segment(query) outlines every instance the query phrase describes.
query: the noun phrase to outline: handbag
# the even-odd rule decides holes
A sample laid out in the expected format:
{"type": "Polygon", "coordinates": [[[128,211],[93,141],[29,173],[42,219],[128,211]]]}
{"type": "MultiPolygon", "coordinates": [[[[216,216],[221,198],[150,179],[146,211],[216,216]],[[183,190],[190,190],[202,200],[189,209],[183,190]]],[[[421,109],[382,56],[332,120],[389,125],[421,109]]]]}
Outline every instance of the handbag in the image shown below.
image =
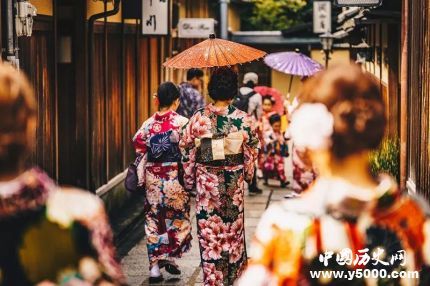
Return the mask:
{"type": "Polygon", "coordinates": [[[137,168],[143,157],[143,155],[139,155],[134,162],[129,165],[124,183],[126,190],[132,193],[135,193],[143,191],[144,194],[144,190],[143,188],[139,186],[138,181],[139,183],[137,168]]]}

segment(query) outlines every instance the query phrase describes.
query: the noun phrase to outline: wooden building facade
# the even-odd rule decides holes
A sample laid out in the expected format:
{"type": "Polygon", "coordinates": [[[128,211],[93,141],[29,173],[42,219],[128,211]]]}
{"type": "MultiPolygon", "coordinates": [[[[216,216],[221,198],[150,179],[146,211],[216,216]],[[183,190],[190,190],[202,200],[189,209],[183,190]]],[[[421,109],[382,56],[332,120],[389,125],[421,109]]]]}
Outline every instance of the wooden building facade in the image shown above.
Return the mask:
{"type": "Polygon", "coordinates": [[[338,26],[339,34],[343,34],[342,40],[350,45],[350,53],[351,61],[356,62],[362,65],[363,69],[372,74],[379,83],[380,87],[380,91],[386,104],[388,119],[387,136],[393,138],[398,138],[400,134],[400,108],[399,104],[400,90],[401,28],[401,0],[393,0],[391,1],[384,1],[382,6],[371,9],[359,8],[355,7],[343,10],[338,17],[340,25],[338,26]]]}
{"type": "MultiPolygon", "coordinates": [[[[38,16],[35,17],[32,37],[20,37],[18,42],[20,66],[33,84],[38,104],[37,127],[34,138],[35,148],[30,162],[42,168],[61,184],[77,186],[95,191],[104,191],[109,189],[110,183],[120,180],[124,177],[124,171],[135,156],[131,141],[132,137],[143,121],[156,110],[152,96],[156,91],[159,83],[173,77],[162,68],[162,62],[172,55],[173,49],[181,49],[190,44],[180,42],[174,46],[174,31],[167,36],[142,36],[140,19],[123,19],[122,14],[122,4],[119,0],[111,1],[75,0],[40,0],[31,2],[38,10],[38,16]],[[92,28],[89,20],[93,15],[114,10],[116,2],[120,3],[119,9],[106,18],[96,20],[92,28]],[[93,43],[93,53],[89,48],[89,40],[93,43]]],[[[177,4],[183,11],[184,16],[206,17],[209,12],[208,1],[186,0],[169,1],[171,5],[177,4]]]]}
{"type": "Polygon", "coordinates": [[[366,17],[367,26],[366,41],[370,46],[367,50],[371,60],[366,61],[363,66],[368,71],[375,75],[381,83],[381,91],[387,104],[388,124],[388,136],[400,137],[400,186],[408,192],[419,194],[430,202],[430,119],[429,115],[430,103],[430,0],[395,0],[391,1],[384,1],[382,7],[372,10],[366,17]]]}
{"type": "Polygon", "coordinates": [[[430,122],[429,113],[430,107],[430,0],[408,0],[404,2],[403,13],[403,17],[407,22],[404,36],[407,44],[407,58],[405,62],[408,65],[405,67],[407,84],[406,94],[407,98],[407,172],[407,186],[409,191],[418,193],[422,195],[428,200],[430,200],[430,163],[429,150],[430,122]]]}
{"type": "Polygon", "coordinates": [[[90,10],[98,13],[112,8],[112,4],[102,5],[102,11],[89,5],[86,0],[52,1],[52,15],[36,16],[34,36],[20,39],[19,44],[21,68],[29,77],[33,84],[38,101],[38,127],[36,131],[36,146],[33,161],[45,170],[62,184],[73,185],[94,190],[105,184],[123,171],[133,156],[130,140],[140,124],[154,109],[150,96],[156,89],[163,77],[161,64],[168,54],[166,37],[144,37],[140,35],[140,22],[126,23],[121,18],[98,21],[94,24],[94,56],[90,59],[88,49],[88,20],[90,10]],[[88,66],[91,61],[93,72],[93,87],[91,92],[88,88],[89,76],[88,66]]]}

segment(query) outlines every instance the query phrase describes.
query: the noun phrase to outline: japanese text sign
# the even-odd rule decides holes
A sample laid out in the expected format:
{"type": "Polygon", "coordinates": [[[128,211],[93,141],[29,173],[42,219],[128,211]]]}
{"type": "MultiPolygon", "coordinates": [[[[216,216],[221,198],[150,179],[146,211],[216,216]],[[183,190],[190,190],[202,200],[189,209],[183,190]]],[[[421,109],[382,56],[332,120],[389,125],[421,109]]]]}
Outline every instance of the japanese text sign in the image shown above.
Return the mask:
{"type": "Polygon", "coordinates": [[[331,1],[314,1],[313,6],[313,27],[314,33],[319,34],[328,33],[326,32],[331,32],[331,1]]]}
{"type": "Polygon", "coordinates": [[[169,34],[169,0],[142,0],[142,35],[165,35],[169,34]]]}

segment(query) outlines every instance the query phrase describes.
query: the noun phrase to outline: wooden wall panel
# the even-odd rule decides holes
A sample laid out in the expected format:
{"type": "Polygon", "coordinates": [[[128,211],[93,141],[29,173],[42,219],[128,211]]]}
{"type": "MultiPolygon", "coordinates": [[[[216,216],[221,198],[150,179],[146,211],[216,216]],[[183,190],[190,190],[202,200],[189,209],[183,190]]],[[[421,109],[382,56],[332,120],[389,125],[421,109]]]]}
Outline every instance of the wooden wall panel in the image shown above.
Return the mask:
{"type": "Polygon", "coordinates": [[[139,76],[138,91],[137,97],[138,103],[138,122],[139,126],[149,117],[150,113],[150,105],[153,101],[152,100],[152,95],[149,87],[150,83],[150,72],[149,67],[150,63],[149,44],[149,38],[140,38],[138,44],[138,66],[137,68],[139,76]]]}
{"type": "Polygon", "coordinates": [[[121,45],[121,35],[115,34],[109,34],[108,39],[107,62],[108,75],[107,84],[107,105],[106,109],[108,113],[107,120],[106,136],[107,138],[107,180],[111,179],[124,170],[125,166],[123,166],[123,137],[122,130],[123,126],[122,117],[122,92],[121,88],[122,84],[121,67],[122,60],[121,45]]]}
{"type": "MultiPolygon", "coordinates": [[[[81,46],[78,54],[73,55],[80,64],[76,67],[78,77],[86,61],[92,61],[94,70],[91,113],[92,125],[88,127],[84,112],[86,107],[86,81],[79,82],[78,78],[67,81],[67,72],[60,73],[62,85],[58,85],[58,94],[61,98],[58,102],[58,108],[62,109],[62,114],[56,114],[55,91],[55,56],[53,38],[52,23],[37,23],[37,28],[32,37],[20,39],[20,48],[22,68],[27,74],[34,86],[38,101],[38,125],[35,136],[36,148],[32,160],[43,168],[55,178],[55,172],[59,167],[60,181],[67,184],[84,186],[86,177],[85,172],[73,171],[87,159],[86,154],[75,158],[76,154],[87,148],[86,139],[78,135],[90,127],[91,141],[90,145],[91,161],[91,172],[90,185],[92,190],[99,188],[125,169],[127,164],[134,158],[134,151],[131,142],[132,137],[140,126],[156,109],[152,96],[156,91],[163,77],[161,65],[170,49],[170,43],[166,38],[152,37],[142,37],[139,33],[138,25],[107,23],[105,35],[103,22],[96,23],[94,38],[94,58],[87,58],[85,45],[81,46]],[[56,128],[61,128],[61,148],[57,149],[56,128]],[[57,150],[61,150],[61,162],[57,165],[56,158],[57,150]],[[58,127],[56,120],[58,115],[58,127]]],[[[73,69],[62,65],[58,65],[62,69],[73,69]]]]}
{"type": "Polygon", "coordinates": [[[35,31],[32,37],[28,38],[20,38],[19,44],[20,48],[21,63],[21,67],[23,71],[28,77],[33,86],[37,101],[37,127],[35,132],[34,151],[31,161],[31,165],[38,165],[46,171],[52,177],[56,178],[56,170],[55,165],[56,161],[55,112],[54,80],[54,65],[53,58],[49,56],[53,53],[53,33],[49,30],[44,31],[35,31]]]}
{"type": "Polygon", "coordinates": [[[105,97],[104,59],[103,55],[104,47],[104,38],[103,34],[96,34],[94,37],[95,55],[92,60],[94,63],[94,79],[93,83],[94,87],[93,94],[92,119],[93,125],[91,126],[92,132],[92,175],[92,186],[96,188],[107,182],[106,172],[107,168],[106,147],[106,137],[105,110],[106,99],[105,97]]]}
{"type": "Polygon", "coordinates": [[[393,25],[388,25],[387,30],[388,33],[387,38],[387,44],[389,44],[389,48],[386,49],[388,61],[388,79],[389,87],[388,85],[389,99],[389,134],[396,137],[399,137],[400,131],[400,115],[399,111],[400,91],[400,76],[399,78],[400,70],[400,56],[400,36],[398,32],[400,29],[400,24],[391,24],[393,25]]]}
{"type": "Polygon", "coordinates": [[[409,27],[410,42],[409,51],[409,80],[408,110],[408,186],[414,186],[417,192],[430,200],[430,172],[429,149],[429,110],[430,106],[429,101],[430,88],[429,84],[430,78],[430,52],[428,48],[430,44],[429,40],[430,36],[430,27],[429,16],[430,4],[428,0],[409,1],[410,20],[409,27]]]}
{"type": "Polygon", "coordinates": [[[125,152],[125,162],[130,162],[133,158],[135,153],[131,143],[132,138],[140,126],[138,122],[138,107],[137,109],[138,84],[139,80],[137,70],[138,63],[137,62],[137,51],[136,47],[137,43],[136,38],[132,35],[127,35],[125,38],[124,48],[125,58],[124,68],[125,76],[125,84],[124,88],[125,96],[125,123],[123,127],[125,136],[124,144],[125,152]]]}
{"type": "MultiPolygon", "coordinates": [[[[158,38],[150,38],[149,42],[150,44],[149,58],[150,64],[150,72],[149,70],[150,75],[149,94],[152,95],[157,92],[157,89],[160,82],[160,70],[161,70],[159,58],[159,53],[160,39],[158,38]]],[[[152,114],[157,111],[154,100],[151,100],[150,109],[150,114],[152,114]]]]}

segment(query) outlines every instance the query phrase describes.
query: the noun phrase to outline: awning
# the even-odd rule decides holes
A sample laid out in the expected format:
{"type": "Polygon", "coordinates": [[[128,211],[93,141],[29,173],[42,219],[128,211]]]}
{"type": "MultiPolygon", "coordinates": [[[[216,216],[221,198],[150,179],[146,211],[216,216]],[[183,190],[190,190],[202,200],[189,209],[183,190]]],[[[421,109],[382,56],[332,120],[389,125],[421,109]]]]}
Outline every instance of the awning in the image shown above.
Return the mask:
{"type": "Polygon", "coordinates": [[[241,31],[239,32],[233,32],[231,35],[231,40],[240,43],[248,45],[280,45],[287,46],[310,45],[320,45],[320,40],[317,36],[313,37],[284,37],[281,31],[241,31]]]}

